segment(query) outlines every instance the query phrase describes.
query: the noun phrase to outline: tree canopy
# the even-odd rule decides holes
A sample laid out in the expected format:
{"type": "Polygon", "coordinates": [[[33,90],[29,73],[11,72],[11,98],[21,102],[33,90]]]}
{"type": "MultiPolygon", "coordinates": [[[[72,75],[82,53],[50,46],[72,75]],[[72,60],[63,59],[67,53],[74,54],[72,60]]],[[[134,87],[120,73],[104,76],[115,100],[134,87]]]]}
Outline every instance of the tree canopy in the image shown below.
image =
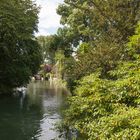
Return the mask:
{"type": "Polygon", "coordinates": [[[0,3],[0,85],[1,93],[12,89],[19,86],[25,85],[28,81],[30,76],[36,73],[40,64],[41,60],[40,48],[38,42],[37,43],[34,33],[39,30],[38,29],[38,15],[39,9],[35,3],[30,0],[1,0],[0,3]]]}
{"type": "Polygon", "coordinates": [[[125,1],[119,0],[120,1],[112,0],[78,0],[74,1],[70,0],[64,0],[64,4],[61,4],[58,8],[57,12],[61,15],[61,23],[64,25],[68,26],[68,31],[69,35],[76,36],[78,37],[74,38],[73,39],[73,40],[77,39],[77,41],[92,42],[95,40],[100,39],[106,39],[114,41],[118,43],[121,41],[128,41],[128,37],[132,35],[133,35],[135,27],[139,19],[140,15],[140,9],[139,11],[140,2],[137,0],[123,0],[125,1]]]}

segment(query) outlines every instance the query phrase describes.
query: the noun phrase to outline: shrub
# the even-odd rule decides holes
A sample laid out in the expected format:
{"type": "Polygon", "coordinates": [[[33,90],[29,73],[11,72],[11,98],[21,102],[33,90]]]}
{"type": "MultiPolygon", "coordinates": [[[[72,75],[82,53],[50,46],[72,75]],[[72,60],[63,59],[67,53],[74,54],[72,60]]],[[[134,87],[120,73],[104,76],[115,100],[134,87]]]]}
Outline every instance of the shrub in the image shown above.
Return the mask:
{"type": "Polygon", "coordinates": [[[78,81],[78,85],[75,90],[75,96],[69,98],[69,109],[65,112],[65,116],[64,125],[69,126],[74,129],[76,129],[82,134],[86,135],[90,139],[108,140],[108,139],[112,140],[112,139],[116,140],[121,139],[130,139],[136,140],[140,138],[140,107],[139,109],[140,101],[140,72],[139,67],[140,69],[140,64],[139,60],[134,62],[124,62],[119,65],[116,69],[110,72],[109,74],[118,78],[115,80],[108,80],[100,78],[100,73],[95,73],[85,77],[78,81]]]}

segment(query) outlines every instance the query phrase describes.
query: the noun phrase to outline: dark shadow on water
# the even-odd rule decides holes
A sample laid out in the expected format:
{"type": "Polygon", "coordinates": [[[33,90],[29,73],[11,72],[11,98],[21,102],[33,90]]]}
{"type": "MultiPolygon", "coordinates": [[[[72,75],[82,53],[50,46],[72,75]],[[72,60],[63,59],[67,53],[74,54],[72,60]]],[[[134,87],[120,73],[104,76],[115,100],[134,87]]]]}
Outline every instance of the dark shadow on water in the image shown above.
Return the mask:
{"type": "MultiPolygon", "coordinates": [[[[60,88],[59,89],[49,86],[51,85],[47,82],[34,82],[36,83],[31,83],[28,85],[27,92],[26,94],[20,95],[16,94],[15,96],[8,96],[0,95],[0,140],[49,140],[57,138],[59,135],[58,131],[53,130],[54,126],[55,123],[61,120],[61,109],[64,103],[64,100],[67,95],[66,91],[60,88]]],[[[63,140],[63,138],[60,138],[60,140],[63,140]]]]}

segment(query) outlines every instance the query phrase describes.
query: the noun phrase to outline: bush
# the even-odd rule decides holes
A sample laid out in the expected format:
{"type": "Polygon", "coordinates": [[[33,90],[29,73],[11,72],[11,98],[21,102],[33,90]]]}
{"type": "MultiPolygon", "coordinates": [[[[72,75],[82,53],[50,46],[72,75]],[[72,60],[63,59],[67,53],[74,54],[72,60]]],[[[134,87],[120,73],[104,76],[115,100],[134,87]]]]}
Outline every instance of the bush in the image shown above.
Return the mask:
{"type": "Polygon", "coordinates": [[[140,72],[139,67],[140,69],[140,64],[139,60],[134,62],[124,62],[120,64],[117,68],[109,73],[112,76],[114,76],[118,79],[114,80],[108,80],[100,78],[100,72],[92,74],[88,76],[84,77],[78,81],[78,85],[75,90],[75,95],[77,96],[70,97],[68,102],[69,104],[69,109],[65,112],[65,116],[64,125],[78,130],[81,134],[86,135],[89,139],[110,140],[115,139],[113,140],[123,139],[138,140],[140,137],[140,107],[139,109],[140,103],[140,72]]]}

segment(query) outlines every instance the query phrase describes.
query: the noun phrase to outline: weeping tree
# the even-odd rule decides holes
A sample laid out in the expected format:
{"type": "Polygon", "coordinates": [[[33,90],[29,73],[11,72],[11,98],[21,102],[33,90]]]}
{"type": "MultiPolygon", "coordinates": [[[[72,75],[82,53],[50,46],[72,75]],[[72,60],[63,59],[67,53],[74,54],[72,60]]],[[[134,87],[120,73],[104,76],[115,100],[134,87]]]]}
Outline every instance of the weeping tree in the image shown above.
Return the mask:
{"type": "Polygon", "coordinates": [[[29,81],[29,77],[37,72],[41,61],[41,56],[40,47],[37,41],[36,40],[34,33],[37,32],[38,28],[37,26],[38,22],[38,16],[39,8],[33,1],[29,0],[1,0],[0,3],[0,93],[10,92],[13,88],[24,85],[29,81]]]}

